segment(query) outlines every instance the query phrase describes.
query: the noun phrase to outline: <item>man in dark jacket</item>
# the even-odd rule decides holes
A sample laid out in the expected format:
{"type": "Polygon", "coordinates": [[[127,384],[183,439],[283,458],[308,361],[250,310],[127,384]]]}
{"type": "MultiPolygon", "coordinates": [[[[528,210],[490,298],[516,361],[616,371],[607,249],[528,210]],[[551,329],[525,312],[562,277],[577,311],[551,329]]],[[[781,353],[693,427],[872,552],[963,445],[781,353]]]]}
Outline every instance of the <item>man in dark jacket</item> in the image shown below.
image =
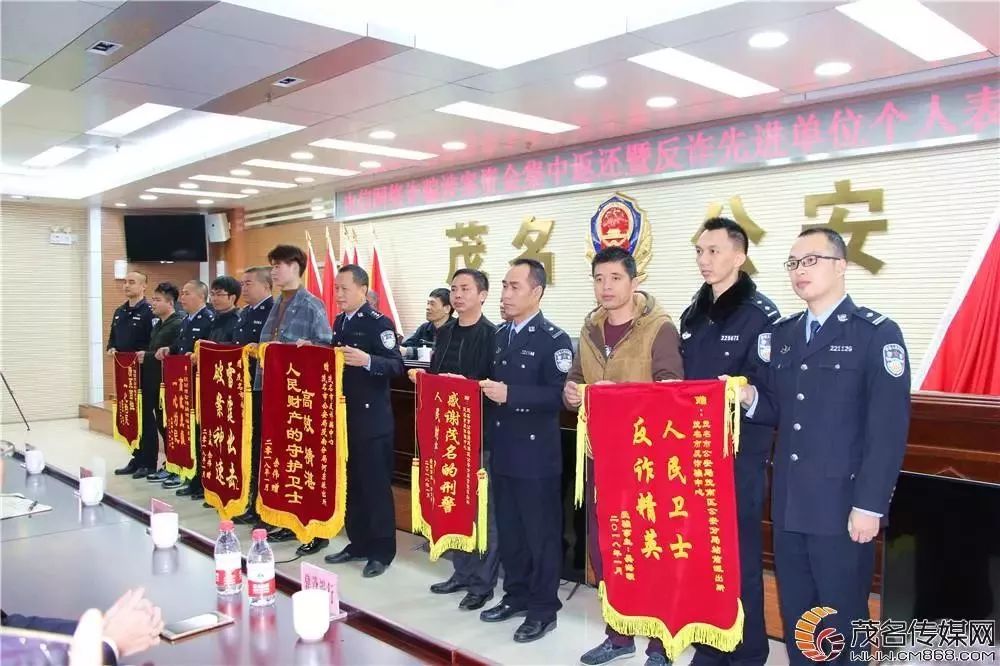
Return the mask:
{"type": "Polygon", "coordinates": [[[132,476],[135,480],[153,475],[162,483],[169,475],[164,471],[156,472],[160,435],[165,436],[162,411],[159,401],[162,367],[161,363],[155,356],[156,349],[173,344],[179,334],[184,317],[174,309],[179,290],[168,281],[158,284],[151,299],[153,312],[157,318],[153,328],[148,350],[138,352],[141,366],[140,379],[142,395],[142,428],[140,444],[128,466],[133,468],[132,476]]]}
{"type": "Polygon", "coordinates": [[[431,291],[427,300],[426,309],[426,321],[410,336],[403,341],[399,346],[408,347],[433,347],[438,333],[444,325],[451,321],[454,309],[450,299],[449,289],[438,288],[431,291]]]}
{"type": "MultiPolygon", "coordinates": [[[[481,312],[488,293],[489,285],[487,276],[479,270],[464,268],[456,271],[452,279],[450,301],[459,318],[447,321],[438,331],[429,370],[433,374],[453,374],[476,380],[488,379],[492,370],[495,327],[481,312]]],[[[494,516],[494,502],[491,493],[488,499],[487,534],[488,551],[485,558],[474,552],[452,551],[453,575],[446,581],[431,585],[430,590],[436,594],[448,594],[462,590],[468,591],[458,606],[463,610],[479,610],[493,597],[499,570],[499,556],[498,539],[494,516]]],[[[484,437],[482,464],[489,474],[489,451],[484,437]]],[[[414,370],[410,377],[415,381],[418,371],[414,370]]]]}
{"type": "Polygon", "coordinates": [[[210,292],[211,306],[215,313],[215,318],[212,322],[208,336],[209,341],[225,344],[235,343],[237,330],[240,324],[239,310],[235,306],[241,295],[241,285],[236,279],[230,276],[219,276],[212,281],[210,292]]]}

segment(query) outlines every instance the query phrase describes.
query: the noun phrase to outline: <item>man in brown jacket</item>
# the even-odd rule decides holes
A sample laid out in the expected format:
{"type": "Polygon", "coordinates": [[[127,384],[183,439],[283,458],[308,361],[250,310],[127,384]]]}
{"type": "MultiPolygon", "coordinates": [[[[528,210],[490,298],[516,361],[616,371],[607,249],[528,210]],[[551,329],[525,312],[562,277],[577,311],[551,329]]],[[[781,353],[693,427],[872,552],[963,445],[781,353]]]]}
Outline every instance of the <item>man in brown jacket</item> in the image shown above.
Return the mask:
{"type": "MultiPolygon", "coordinates": [[[[680,353],[680,339],[676,328],[667,314],[656,303],[652,296],[638,290],[637,270],[634,258],[621,247],[608,247],[598,253],[591,262],[595,297],[600,305],[587,316],[580,336],[579,347],[565,385],[564,401],[569,408],[576,409],[580,404],[579,383],[600,384],[627,382],[651,382],[683,379],[683,363],[680,353]]],[[[607,638],[602,644],[586,652],[579,660],[589,666],[603,664],[635,653],[634,637],[617,633],[609,625],[606,629],[607,638]]],[[[598,582],[603,574],[597,536],[597,516],[592,483],[593,475],[592,453],[588,451],[587,491],[588,509],[588,549],[598,582]]],[[[656,666],[668,663],[662,643],[659,639],[651,639],[647,648],[646,666],[656,666]]]]}

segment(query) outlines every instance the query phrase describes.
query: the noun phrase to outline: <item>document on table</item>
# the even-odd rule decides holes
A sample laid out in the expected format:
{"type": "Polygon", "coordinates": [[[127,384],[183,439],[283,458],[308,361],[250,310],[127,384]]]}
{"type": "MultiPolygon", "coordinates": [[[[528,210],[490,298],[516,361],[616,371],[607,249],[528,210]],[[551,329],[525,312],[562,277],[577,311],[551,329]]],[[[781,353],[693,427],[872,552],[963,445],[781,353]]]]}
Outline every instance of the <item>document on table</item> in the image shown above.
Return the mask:
{"type": "Polygon", "coordinates": [[[19,494],[8,494],[0,495],[0,520],[45,512],[52,510],[51,506],[40,504],[18,493],[19,494]]]}

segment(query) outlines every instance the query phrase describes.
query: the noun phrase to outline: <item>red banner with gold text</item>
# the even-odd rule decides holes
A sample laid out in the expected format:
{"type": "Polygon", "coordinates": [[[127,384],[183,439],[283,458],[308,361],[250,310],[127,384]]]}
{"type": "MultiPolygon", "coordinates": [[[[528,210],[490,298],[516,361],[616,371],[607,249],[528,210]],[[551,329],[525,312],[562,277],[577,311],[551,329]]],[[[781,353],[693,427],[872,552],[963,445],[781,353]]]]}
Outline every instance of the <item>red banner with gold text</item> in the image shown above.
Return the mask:
{"type": "Polygon", "coordinates": [[[166,430],[165,444],[166,470],[187,479],[192,478],[197,470],[197,462],[195,456],[195,422],[192,366],[190,357],[186,355],[167,355],[162,362],[162,374],[161,395],[166,430]]]}
{"type": "Polygon", "coordinates": [[[668,656],[675,659],[688,645],[698,642],[731,652],[742,639],[743,610],[740,601],[740,574],[733,462],[738,435],[737,378],[729,383],[717,380],[586,386],[582,416],[593,453],[600,550],[603,559],[602,608],[606,621],[620,633],[662,638],[668,656]]]}
{"type": "Polygon", "coordinates": [[[420,372],[417,376],[417,397],[416,430],[419,457],[414,457],[411,478],[412,532],[426,536],[430,543],[430,557],[433,562],[449,549],[486,552],[487,544],[487,473],[482,467],[482,406],[481,391],[477,381],[420,372]]]}
{"type": "Polygon", "coordinates": [[[261,438],[262,450],[257,511],[263,520],[273,525],[291,529],[301,542],[315,538],[332,538],[343,528],[345,514],[347,442],[346,407],[342,390],[343,358],[342,351],[315,345],[297,346],[267,342],[259,347],[263,377],[261,438]]]}
{"type": "Polygon", "coordinates": [[[113,355],[114,371],[115,399],[112,404],[113,418],[113,435],[116,440],[124,444],[129,451],[133,452],[138,448],[142,430],[142,398],[139,379],[140,366],[136,352],[117,352],[113,355]]]}
{"type": "Polygon", "coordinates": [[[201,340],[196,343],[198,366],[196,390],[201,443],[200,447],[202,478],[206,501],[219,511],[221,518],[228,519],[242,514],[248,509],[251,461],[252,416],[251,401],[252,380],[249,375],[249,351],[240,346],[222,344],[201,340]]]}

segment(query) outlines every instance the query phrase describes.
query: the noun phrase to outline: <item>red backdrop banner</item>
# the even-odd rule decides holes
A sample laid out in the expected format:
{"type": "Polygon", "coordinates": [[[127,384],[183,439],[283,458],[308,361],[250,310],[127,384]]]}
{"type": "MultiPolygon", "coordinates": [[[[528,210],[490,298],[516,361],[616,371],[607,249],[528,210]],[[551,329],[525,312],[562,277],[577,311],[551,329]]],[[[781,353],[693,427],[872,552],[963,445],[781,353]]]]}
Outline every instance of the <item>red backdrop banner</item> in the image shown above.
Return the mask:
{"type": "Polygon", "coordinates": [[[743,611],[740,601],[740,574],[733,462],[739,415],[734,379],[729,391],[724,380],[659,383],[596,385],[585,388],[586,427],[594,457],[596,503],[603,568],[600,590],[605,620],[621,633],[662,638],[669,657],[675,658],[694,641],[732,652],[742,638],[743,611]]]}
{"type": "Polygon", "coordinates": [[[198,366],[196,390],[200,428],[202,480],[206,501],[218,510],[224,520],[244,513],[248,509],[251,461],[252,416],[251,401],[252,380],[249,374],[249,351],[240,346],[219,344],[203,340],[196,343],[198,366]]]}
{"type": "Polygon", "coordinates": [[[133,452],[138,448],[142,430],[142,398],[139,381],[140,368],[137,354],[133,352],[116,352],[113,357],[114,369],[115,399],[112,404],[114,438],[124,444],[129,451],[133,452]]]}
{"type": "Polygon", "coordinates": [[[166,470],[188,479],[192,478],[197,470],[197,462],[195,456],[195,421],[191,358],[186,355],[167,355],[162,362],[162,371],[161,398],[163,405],[166,435],[165,442],[166,470]]]}
{"type": "Polygon", "coordinates": [[[261,427],[262,451],[257,509],[263,520],[273,525],[291,529],[302,542],[317,538],[332,538],[343,528],[346,505],[346,470],[347,448],[346,407],[342,390],[343,351],[315,345],[297,346],[277,343],[262,344],[259,353],[263,370],[262,419],[261,427]]]}
{"type": "Polygon", "coordinates": [[[426,536],[430,542],[430,555],[432,562],[449,549],[486,552],[487,475],[482,466],[482,398],[478,381],[420,372],[417,382],[416,431],[419,457],[414,457],[411,478],[412,532],[426,536]]]}

